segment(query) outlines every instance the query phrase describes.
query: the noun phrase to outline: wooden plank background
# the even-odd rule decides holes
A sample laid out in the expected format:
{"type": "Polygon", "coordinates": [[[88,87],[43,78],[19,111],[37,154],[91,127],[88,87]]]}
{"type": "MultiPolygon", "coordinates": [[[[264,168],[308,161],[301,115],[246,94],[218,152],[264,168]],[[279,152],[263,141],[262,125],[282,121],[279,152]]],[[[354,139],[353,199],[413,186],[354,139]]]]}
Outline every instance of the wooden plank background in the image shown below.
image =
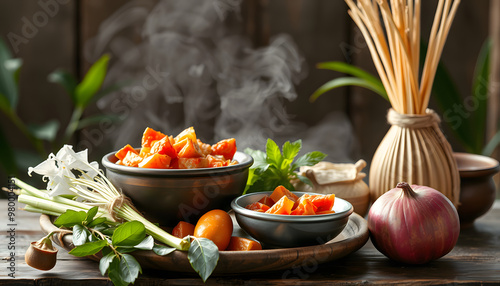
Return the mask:
{"type": "MultiPolygon", "coordinates": [[[[389,104],[369,91],[357,88],[342,88],[331,92],[314,103],[309,102],[309,95],[322,84],[340,74],[315,68],[315,64],[324,61],[347,61],[375,72],[367,49],[357,29],[347,14],[347,8],[344,1],[320,0],[243,0],[241,10],[245,34],[251,39],[255,47],[265,46],[273,36],[284,33],[292,36],[306,62],[308,75],[297,87],[298,99],[285,105],[295,119],[312,126],[333,111],[340,112],[349,117],[356,140],[350,157],[354,160],[361,158],[370,161],[375,150],[388,128],[385,117],[389,104]]],[[[20,100],[18,110],[19,115],[27,122],[43,122],[56,117],[62,122],[68,122],[72,102],[59,86],[47,82],[46,75],[58,67],[64,68],[80,77],[89,67],[88,58],[83,51],[87,42],[97,35],[101,23],[129,1],[121,0],[51,0],[42,1],[20,0],[14,1],[0,0],[0,35],[14,51],[15,56],[24,60],[21,76],[20,100]],[[40,13],[46,13],[48,20],[33,33],[25,43],[14,46],[8,40],[9,33],[22,35],[27,21],[31,23],[40,22],[40,13]],[[49,8],[39,3],[53,3],[49,8]]],[[[462,1],[461,5],[444,50],[443,60],[463,95],[470,94],[475,61],[483,43],[491,31],[498,31],[499,21],[490,20],[490,15],[498,15],[498,1],[462,1]]],[[[29,144],[4,115],[0,114],[1,126],[8,134],[9,139],[14,146],[29,149],[29,144]]],[[[423,36],[427,37],[434,13],[435,1],[425,1],[423,8],[423,36]]],[[[500,91],[497,87],[490,96],[498,103],[490,106],[490,130],[497,129],[499,108],[498,99],[500,91]]],[[[498,87],[498,69],[500,65],[497,46],[493,74],[498,87]]],[[[443,127],[455,150],[462,150],[447,128],[443,127]]],[[[86,114],[98,112],[93,106],[86,114]]],[[[6,177],[3,169],[0,177],[6,177]]],[[[145,1],[150,5],[156,1],[145,1]]],[[[327,134],[323,140],[330,140],[327,134]]],[[[92,154],[97,158],[102,154],[92,154]]]]}

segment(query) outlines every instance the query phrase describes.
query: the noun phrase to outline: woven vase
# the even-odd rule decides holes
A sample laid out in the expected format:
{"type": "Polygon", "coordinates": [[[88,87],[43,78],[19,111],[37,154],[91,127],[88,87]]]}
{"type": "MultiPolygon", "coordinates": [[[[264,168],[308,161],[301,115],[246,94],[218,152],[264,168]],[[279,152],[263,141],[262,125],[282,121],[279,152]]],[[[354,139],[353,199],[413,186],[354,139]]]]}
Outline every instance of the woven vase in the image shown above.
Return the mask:
{"type": "Polygon", "coordinates": [[[440,118],[433,110],[428,109],[424,115],[401,114],[390,108],[387,117],[388,122],[391,126],[376,151],[372,160],[369,176],[370,194],[372,202],[389,190],[395,188],[398,182],[404,181],[409,183],[431,187],[441,192],[457,207],[460,193],[460,178],[456,162],[450,145],[439,128],[440,118]]]}

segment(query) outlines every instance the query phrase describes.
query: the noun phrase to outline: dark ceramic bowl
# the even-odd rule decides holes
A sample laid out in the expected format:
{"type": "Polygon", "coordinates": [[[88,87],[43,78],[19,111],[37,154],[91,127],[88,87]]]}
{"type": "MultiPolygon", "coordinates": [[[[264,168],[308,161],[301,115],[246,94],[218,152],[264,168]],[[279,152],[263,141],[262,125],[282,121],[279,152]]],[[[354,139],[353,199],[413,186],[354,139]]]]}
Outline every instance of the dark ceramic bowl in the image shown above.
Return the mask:
{"type": "MultiPolygon", "coordinates": [[[[353,206],[347,201],[336,197],[333,208],[336,212],[332,214],[312,215],[287,215],[269,214],[246,209],[245,206],[257,201],[266,195],[270,195],[273,192],[262,192],[243,195],[233,200],[231,207],[235,214],[236,219],[240,227],[251,236],[261,242],[267,247],[275,248],[288,247],[299,247],[311,245],[324,244],[339,235],[345,227],[353,210],[353,206]]],[[[297,196],[301,196],[305,192],[294,192],[297,196]]]]}
{"type": "Polygon", "coordinates": [[[117,160],[114,151],[103,157],[102,162],[106,169],[106,176],[113,183],[115,187],[129,197],[137,208],[150,220],[164,226],[173,227],[181,220],[195,223],[206,212],[213,209],[221,209],[228,210],[232,200],[242,193],[246,185],[249,167],[253,164],[253,157],[241,152],[236,152],[234,158],[239,164],[225,167],[192,169],[156,169],[132,167],[115,164],[117,160]]]}
{"type": "Polygon", "coordinates": [[[454,153],[460,176],[461,189],[460,194],[460,202],[457,210],[460,220],[462,226],[472,225],[476,218],[480,217],[488,211],[494,203],[496,195],[496,187],[493,178],[494,175],[500,171],[500,166],[498,161],[489,157],[480,155],[465,153],[454,153]]]}

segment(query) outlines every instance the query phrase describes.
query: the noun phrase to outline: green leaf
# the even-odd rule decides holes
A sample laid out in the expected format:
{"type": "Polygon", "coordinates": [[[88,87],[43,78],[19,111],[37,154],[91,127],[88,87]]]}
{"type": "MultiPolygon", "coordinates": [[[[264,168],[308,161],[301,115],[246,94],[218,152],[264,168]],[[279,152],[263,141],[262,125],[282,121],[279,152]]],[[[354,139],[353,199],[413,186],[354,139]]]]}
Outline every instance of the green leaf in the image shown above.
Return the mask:
{"type": "Polygon", "coordinates": [[[247,154],[251,156],[254,160],[253,165],[252,163],[251,169],[261,168],[262,169],[268,169],[266,168],[270,165],[269,164],[266,159],[266,154],[263,152],[259,150],[253,150],[249,148],[247,148],[243,151],[247,154]]]}
{"type": "Polygon", "coordinates": [[[154,240],[152,236],[148,235],[145,239],[138,244],[134,246],[134,248],[144,250],[152,250],[154,246],[154,240]]]}
{"type": "Polygon", "coordinates": [[[8,175],[13,175],[17,174],[16,162],[15,160],[14,153],[10,144],[9,143],[7,138],[4,133],[2,128],[0,126],[0,163],[1,165],[8,175]]]}
{"type": "Polygon", "coordinates": [[[41,124],[29,124],[27,127],[31,134],[35,137],[42,140],[46,140],[50,142],[54,141],[54,138],[55,140],[60,125],[58,120],[50,120],[45,123],[41,124]]]}
{"type": "Polygon", "coordinates": [[[482,153],[484,156],[491,156],[491,155],[498,146],[500,143],[500,129],[490,140],[483,150],[482,153]]]}
{"type": "Polygon", "coordinates": [[[477,104],[477,108],[473,111],[471,120],[472,126],[474,126],[472,135],[474,139],[473,151],[478,154],[481,153],[485,143],[486,124],[487,120],[488,105],[490,74],[490,55],[492,44],[491,40],[489,40],[484,43],[477,60],[474,75],[474,79],[472,91],[472,96],[477,104]]]}
{"type": "Polygon", "coordinates": [[[79,224],[77,224],[73,226],[73,233],[72,237],[73,239],[73,243],[75,246],[79,246],[84,244],[87,242],[88,238],[91,234],[86,227],[83,226],[79,224]]]}
{"type": "Polygon", "coordinates": [[[80,107],[85,108],[95,95],[101,87],[104,81],[107,72],[107,68],[109,60],[109,55],[105,54],[91,66],[81,82],[76,86],[75,92],[76,106],[80,107]]]}
{"type": "Polygon", "coordinates": [[[158,255],[163,256],[167,255],[175,251],[175,248],[169,247],[164,245],[154,244],[153,248],[153,252],[158,255]]]}
{"type": "Polygon", "coordinates": [[[85,219],[87,217],[87,213],[85,211],[81,211],[67,210],[67,211],[59,216],[54,222],[55,225],[59,227],[63,227],[62,226],[70,228],[77,224],[81,224],[85,219]]]}
{"type": "Polygon", "coordinates": [[[48,75],[48,81],[54,83],[60,84],[66,91],[70,96],[74,104],[76,105],[77,103],[76,95],[75,94],[76,88],[78,84],[76,79],[73,75],[66,71],[61,69],[57,69],[48,75]]]}
{"type": "Polygon", "coordinates": [[[301,167],[302,166],[312,166],[320,162],[325,159],[327,155],[321,152],[317,151],[313,151],[305,154],[297,159],[292,165],[291,169],[292,171],[297,169],[301,167]]]}
{"type": "Polygon", "coordinates": [[[123,280],[120,265],[121,258],[115,256],[108,268],[108,276],[112,282],[114,286],[123,286],[130,285],[128,284],[130,283],[123,280]]]}
{"type": "Polygon", "coordinates": [[[325,93],[336,88],[347,86],[357,86],[365,88],[370,90],[380,95],[389,102],[389,99],[385,90],[380,90],[379,87],[370,82],[366,80],[361,78],[349,77],[340,77],[342,78],[337,78],[327,82],[317,89],[310,97],[310,101],[313,102],[320,96],[325,93]]]}
{"type": "Polygon", "coordinates": [[[285,142],[282,147],[283,153],[283,159],[282,163],[280,167],[283,170],[289,170],[291,164],[300,151],[302,146],[302,142],[300,139],[292,143],[288,141],[285,142]]]}
{"type": "Polygon", "coordinates": [[[106,218],[104,217],[99,217],[97,218],[96,218],[90,222],[87,226],[87,227],[92,228],[96,226],[105,222],[106,222],[106,218]]]}
{"type": "Polygon", "coordinates": [[[267,162],[276,166],[281,166],[281,165],[283,158],[280,150],[278,146],[273,140],[269,138],[267,141],[266,146],[266,154],[267,162]]]}
{"type": "Polygon", "coordinates": [[[104,240],[100,240],[95,242],[90,242],[77,246],[70,251],[68,253],[78,257],[83,257],[96,254],[97,253],[106,246],[107,246],[107,242],[104,240]]]}
{"type": "Polygon", "coordinates": [[[143,273],[139,263],[137,261],[132,255],[128,254],[123,254],[121,257],[119,265],[120,269],[120,276],[122,277],[123,281],[130,283],[134,283],[135,279],[138,277],[139,273],[143,273]]]}
{"type": "Polygon", "coordinates": [[[217,265],[219,257],[219,253],[218,248],[211,240],[204,238],[199,238],[191,237],[192,241],[188,253],[188,258],[191,265],[193,269],[197,272],[204,282],[208,279],[217,265]]]}
{"type": "Polygon", "coordinates": [[[383,94],[387,97],[385,89],[380,79],[374,76],[368,72],[360,68],[350,64],[343,62],[325,62],[317,64],[317,69],[327,69],[347,74],[365,80],[374,86],[383,94]]]}
{"type": "Polygon", "coordinates": [[[104,248],[103,250],[103,257],[100,259],[99,264],[99,269],[101,273],[101,275],[105,275],[111,263],[116,256],[114,252],[110,251],[109,253],[105,254],[104,253],[104,248]]]}
{"type": "Polygon", "coordinates": [[[16,85],[19,83],[20,72],[22,64],[23,64],[23,60],[19,58],[13,58],[15,59],[10,59],[6,60],[4,64],[6,69],[12,74],[16,85]]]}
{"type": "Polygon", "coordinates": [[[85,225],[87,225],[92,222],[95,216],[98,212],[98,208],[99,207],[95,206],[93,207],[87,211],[87,214],[85,220],[85,225]]]}
{"type": "Polygon", "coordinates": [[[9,61],[13,59],[10,51],[4,41],[0,38],[0,93],[4,98],[3,103],[8,103],[9,109],[11,110],[15,110],[18,100],[18,87],[16,81],[16,72],[9,68],[9,61]],[[7,67],[5,66],[7,62],[7,67]]]}
{"type": "Polygon", "coordinates": [[[309,178],[305,176],[299,175],[298,174],[296,175],[299,180],[312,187],[314,187],[313,184],[309,178]]]}
{"type": "Polygon", "coordinates": [[[141,222],[137,221],[131,221],[123,224],[117,227],[113,233],[112,240],[112,244],[115,246],[134,246],[143,241],[146,235],[145,227],[141,222]]]}

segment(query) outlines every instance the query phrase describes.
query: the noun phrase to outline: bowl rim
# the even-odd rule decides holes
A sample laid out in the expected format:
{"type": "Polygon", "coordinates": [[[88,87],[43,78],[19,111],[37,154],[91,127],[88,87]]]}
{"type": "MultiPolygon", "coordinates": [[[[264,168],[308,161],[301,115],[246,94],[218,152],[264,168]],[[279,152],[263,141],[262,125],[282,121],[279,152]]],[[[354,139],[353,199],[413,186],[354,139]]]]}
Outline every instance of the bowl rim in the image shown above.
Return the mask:
{"type": "Polygon", "coordinates": [[[251,156],[243,152],[237,151],[236,152],[233,158],[238,157],[238,164],[228,166],[209,168],[185,169],[165,169],[143,168],[120,165],[114,163],[119,160],[115,156],[116,150],[103,156],[102,161],[103,166],[108,170],[110,170],[119,173],[131,175],[148,175],[152,176],[181,175],[187,175],[191,176],[208,174],[212,175],[219,174],[225,174],[243,170],[248,168],[253,164],[254,160],[251,156]]]}
{"type": "Polygon", "coordinates": [[[494,158],[488,156],[477,154],[462,152],[454,152],[453,156],[457,163],[457,168],[461,176],[466,176],[470,175],[473,176],[478,173],[494,174],[500,171],[500,163],[494,158]],[[463,165],[459,166],[459,161],[464,162],[469,162],[473,161],[475,162],[484,163],[484,167],[476,167],[478,166],[468,168],[464,168],[463,165]]]}
{"type": "MultiPolygon", "coordinates": [[[[336,202],[338,200],[343,202],[349,206],[349,208],[343,211],[329,214],[309,215],[287,215],[271,214],[259,212],[247,209],[239,204],[238,202],[243,199],[250,196],[263,195],[269,195],[273,192],[258,192],[256,193],[252,193],[239,196],[231,201],[231,207],[233,211],[237,214],[249,217],[255,219],[277,222],[302,223],[321,222],[333,220],[342,219],[351,215],[354,209],[351,203],[346,200],[336,197],[335,198],[336,202]]],[[[317,195],[325,195],[320,193],[308,192],[297,192],[292,192],[300,197],[300,196],[304,194],[317,195]]]]}

